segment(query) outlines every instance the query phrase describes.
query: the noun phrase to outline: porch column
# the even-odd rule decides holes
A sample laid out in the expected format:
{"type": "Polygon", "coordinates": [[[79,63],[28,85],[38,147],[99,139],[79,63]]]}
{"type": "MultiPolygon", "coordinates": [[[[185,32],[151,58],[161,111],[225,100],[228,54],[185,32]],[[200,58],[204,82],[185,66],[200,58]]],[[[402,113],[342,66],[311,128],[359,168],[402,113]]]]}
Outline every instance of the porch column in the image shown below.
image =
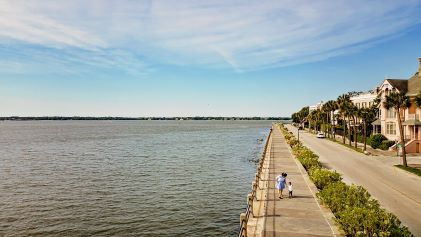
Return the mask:
{"type": "Polygon", "coordinates": [[[413,130],[413,139],[415,140],[416,139],[415,136],[415,125],[414,123],[413,130]]]}

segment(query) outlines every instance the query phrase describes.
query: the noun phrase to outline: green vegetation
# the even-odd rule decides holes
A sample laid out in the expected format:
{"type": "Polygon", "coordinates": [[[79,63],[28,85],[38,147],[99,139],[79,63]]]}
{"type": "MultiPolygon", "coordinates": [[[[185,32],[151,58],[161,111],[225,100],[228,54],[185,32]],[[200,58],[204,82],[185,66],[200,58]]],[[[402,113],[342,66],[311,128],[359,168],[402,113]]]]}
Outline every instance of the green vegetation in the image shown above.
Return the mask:
{"type": "Polygon", "coordinates": [[[292,150],[294,155],[303,165],[308,172],[311,179],[319,190],[317,195],[323,204],[329,207],[333,213],[336,221],[344,231],[347,236],[402,236],[406,237],[413,236],[407,227],[401,225],[400,220],[393,214],[380,207],[378,201],[370,197],[372,196],[362,187],[354,185],[348,185],[343,182],[340,174],[335,171],[330,171],[321,167],[321,165],[316,154],[296,140],[294,136],[281,124],[279,126],[292,150]]]}
{"type": "Polygon", "coordinates": [[[406,167],[402,165],[394,165],[397,167],[407,171],[415,174],[419,176],[421,176],[421,170],[416,168],[407,166],[408,167],[406,167]]]}
{"type": "MultiPolygon", "coordinates": [[[[304,107],[299,111],[292,114],[293,122],[300,124],[300,126],[308,127],[310,131],[324,131],[328,138],[335,138],[337,133],[343,137],[342,143],[345,144],[345,138],[348,137],[348,145],[351,146],[353,140],[355,149],[358,149],[357,144],[357,140],[365,144],[363,150],[366,150],[367,143],[369,143],[367,137],[371,134],[372,130],[371,123],[375,121],[377,117],[380,99],[376,99],[370,107],[358,107],[353,104],[350,98],[363,93],[353,91],[342,95],[337,98],[337,100],[331,100],[324,103],[320,109],[309,111],[308,107],[304,107]]],[[[421,93],[420,95],[420,102],[421,100],[421,93]]]]}
{"type": "Polygon", "coordinates": [[[0,121],[3,120],[26,121],[27,120],[291,120],[287,117],[198,117],[200,116],[192,117],[87,117],[73,116],[69,117],[55,116],[27,117],[13,116],[11,117],[0,117],[0,121]]]}
{"type": "Polygon", "coordinates": [[[378,147],[382,150],[388,150],[389,148],[390,147],[394,145],[396,143],[393,141],[387,140],[385,140],[381,142],[383,143],[378,147]]]}
{"type": "Polygon", "coordinates": [[[371,135],[369,139],[370,140],[370,144],[373,149],[376,149],[380,147],[383,141],[387,140],[387,139],[384,135],[380,134],[373,134],[375,135],[371,135]]]}
{"type": "Polygon", "coordinates": [[[322,190],[329,184],[341,181],[342,179],[341,175],[335,171],[330,171],[326,169],[320,168],[310,169],[310,176],[313,182],[316,186],[318,189],[322,190]]]}
{"type": "Polygon", "coordinates": [[[405,140],[403,126],[402,122],[403,122],[400,115],[405,111],[405,109],[409,107],[411,103],[409,97],[404,94],[406,93],[402,92],[398,93],[399,92],[392,92],[385,96],[385,100],[383,103],[383,107],[389,110],[389,109],[393,109],[396,111],[398,123],[400,134],[400,139],[402,147],[402,158],[403,166],[407,167],[406,151],[405,146],[405,140]]]}

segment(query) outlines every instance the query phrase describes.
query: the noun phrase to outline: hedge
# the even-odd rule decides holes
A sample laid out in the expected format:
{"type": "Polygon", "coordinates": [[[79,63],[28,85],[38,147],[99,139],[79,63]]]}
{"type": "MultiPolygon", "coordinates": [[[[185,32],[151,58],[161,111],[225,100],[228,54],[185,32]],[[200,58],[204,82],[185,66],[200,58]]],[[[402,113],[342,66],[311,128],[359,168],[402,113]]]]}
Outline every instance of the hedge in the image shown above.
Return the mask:
{"type": "Polygon", "coordinates": [[[371,135],[369,139],[370,139],[370,144],[373,149],[375,149],[379,148],[382,144],[383,141],[388,139],[383,135],[381,134],[373,134],[375,135],[371,135]]]}
{"type": "Polygon", "coordinates": [[[390,147],[396,143],[393,141],[387,140],[383,140],[381,144],[378,148],[382,149],[383,150],[388,150],[389,148],[390,147]]]}
{"type": "MultiPolygon", "coordinates": [[[[309,174],[310,178],[319,190],[317,194],[322,203],[329,207],[335,216],[335,220],[343,230],[347,236],[401,236],[406,237],[413,236],[407,227],[401,225],[400,220],[393,214],[380,207],[378,201],[370,197],[372,196],[362,187],[354,185],[348,185],[343,182],[340,174],[335,171],[330,171],[322,167],[316,154],[296,140],[290,132],[281,124],[280,127],[296,158],[300,161],[309,174]]],[[[381,140],[380,145],[383,145],[383,138],[375,135],[370,137],[372,143],[381,140]]]]}

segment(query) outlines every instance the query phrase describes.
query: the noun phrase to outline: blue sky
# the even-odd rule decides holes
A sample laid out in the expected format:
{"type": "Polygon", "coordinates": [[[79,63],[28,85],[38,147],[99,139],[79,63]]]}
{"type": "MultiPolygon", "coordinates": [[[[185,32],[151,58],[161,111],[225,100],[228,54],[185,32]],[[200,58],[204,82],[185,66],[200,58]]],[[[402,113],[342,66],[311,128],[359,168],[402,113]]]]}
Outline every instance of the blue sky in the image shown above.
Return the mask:
{"type": "Polygon", "coordinates": [[[421,55],[421,0],[345,1],[262,1],[140,1],[33,1],[0,1],[0,116],[41,116],[46,115],[77,116],[288,116],[303,106],[332,99],[347,91],[374,89],[385,77],[408,79],[418,68],[418,59],[421,55]]]}

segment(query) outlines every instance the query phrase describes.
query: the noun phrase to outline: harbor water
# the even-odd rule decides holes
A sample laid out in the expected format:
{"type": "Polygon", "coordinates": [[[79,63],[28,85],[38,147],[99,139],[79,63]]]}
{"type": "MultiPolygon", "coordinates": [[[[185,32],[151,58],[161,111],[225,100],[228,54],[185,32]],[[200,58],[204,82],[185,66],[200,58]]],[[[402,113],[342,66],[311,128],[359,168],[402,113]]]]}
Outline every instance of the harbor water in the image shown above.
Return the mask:
{"type": "Polygon", "coordinates": [[[253,179],[256,166],[251,160],[257,160],[265,143],[259,140],[267,136],[272,121],[7,121],[0,123],[0,236],[236,236],[239,228],[239,214],[245,210],[247,193],[251,190],[250,184],[253,179]]]}

